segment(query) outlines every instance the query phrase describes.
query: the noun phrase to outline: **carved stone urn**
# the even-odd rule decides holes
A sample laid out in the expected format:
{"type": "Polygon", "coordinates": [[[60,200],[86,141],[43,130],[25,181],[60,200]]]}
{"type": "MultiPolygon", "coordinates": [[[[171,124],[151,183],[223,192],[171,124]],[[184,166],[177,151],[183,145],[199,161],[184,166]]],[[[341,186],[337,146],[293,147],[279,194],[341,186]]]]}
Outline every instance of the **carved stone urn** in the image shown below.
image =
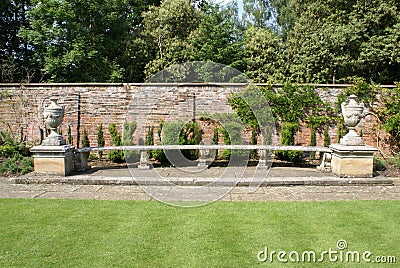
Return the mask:
{"type": "Polygon", "coordinates": [[[57,146],[66,144],[66,141],[58,134],[57,129],[61,124],[64,116],[64,107],[59,106],[57,103],[57,99],[53,98],[54,99],[50,99],[51,103],[50,105],[44,108],[44,117],[45,121],[52,131],[50,133],[42,143],[44,145],[52,145],[57,146]]]}
{"type": "Polygon", "coordinates": [[[364,115],[364,107],[362,103],[357,103],[355,95],[350,95],[347,101],[342,103],[341,105],[343,118],[346,125],[349,131],[340,141],[340,144],[350,146],[361,146],[365,144],[362,139],[355,130],[355,128],[363,117],[364,115]]]}

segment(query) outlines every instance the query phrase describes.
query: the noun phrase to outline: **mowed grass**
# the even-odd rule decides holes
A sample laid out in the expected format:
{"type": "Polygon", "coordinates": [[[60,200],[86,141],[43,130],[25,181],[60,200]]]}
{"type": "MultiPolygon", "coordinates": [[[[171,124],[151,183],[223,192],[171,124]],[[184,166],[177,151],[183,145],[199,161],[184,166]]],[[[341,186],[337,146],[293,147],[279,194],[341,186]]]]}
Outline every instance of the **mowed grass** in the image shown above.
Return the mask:
{"type": "MultiPolygon", "coordinates": [[[[153,201],[99,201],[0,199],[0,267],[221,267],[286,266],[276,260],[263,263],[258,261],[257,254],[267,246],[269,250],[298,251],[313,250],[318,253],[330,248],[337,250],[336,241],[343,239],[348,242],[348,250],[371,251],[374,255],[397,255],[400,259],[400,201],[298,202],[236,202],[219,202],[196,208],[177,208],[153,201]]],[[[359,266],[361,264],[331,263],[326,256],[324,263],[288,263],[287,267],[338,267],[359,266]]]]}

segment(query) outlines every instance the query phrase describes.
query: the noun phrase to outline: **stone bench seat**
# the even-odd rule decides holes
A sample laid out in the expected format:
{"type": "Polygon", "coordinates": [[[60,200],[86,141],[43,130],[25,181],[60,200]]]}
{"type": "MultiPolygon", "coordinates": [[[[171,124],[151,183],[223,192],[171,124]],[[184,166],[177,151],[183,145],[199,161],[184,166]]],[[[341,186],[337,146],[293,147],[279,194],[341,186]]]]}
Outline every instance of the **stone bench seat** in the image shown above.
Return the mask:
{"type": "Polygon", "coordinates": [[[133,145],[129,146],[116,146],[94,147],[86,147],[74,150],[80,155],[79,160],[80,160],[79,169],[83,170],[87,168],[87,159],[90,152],[106,151],[115,150],[136,151],[140,151],[140,158],[138,168],[141,169],[149,169],[149,160],[147,154],[147,150],[191,150],[196,149],[200,151],[200,156],[198,166],[207,166],[207,161],[206,156],[210,150],[219,150],[223,149],[236,150],[260,150],[260,157],[258,165],[260,167],[267,167],[267,151],[274,151],[278,150],[283,151],[291,151],[291,150],[307,152],[319,152],[320,154],[321,163],[318,169],[325,171],[330,171],[330,164],[329,162],[331,158],[326,156],[332,152],[330,148],[317,146],[294,146],[272,145],[149,145],[133,145]]]}
{"type": "Polygon", "coordinates": [[[121,150],[132,150],[141,151],[162,149],[163,150],[183,150],[187,149],[210,150],[218,150],[222,149],[239,150],[250,150],[254,149],[261,150],[268,150],[272,151],[281,150],[286,151],[293,150],[307,152],[319,152],[328,153],[332,152],[330,148],[326,147],[314,146],[300,146],[260,145],[153,145],[149,146],[141,145],[133,145],[131,146],[116,146],[94,147],[87,147],[76,149],[77,152],[94,152],[98,151],[121,150]]]}

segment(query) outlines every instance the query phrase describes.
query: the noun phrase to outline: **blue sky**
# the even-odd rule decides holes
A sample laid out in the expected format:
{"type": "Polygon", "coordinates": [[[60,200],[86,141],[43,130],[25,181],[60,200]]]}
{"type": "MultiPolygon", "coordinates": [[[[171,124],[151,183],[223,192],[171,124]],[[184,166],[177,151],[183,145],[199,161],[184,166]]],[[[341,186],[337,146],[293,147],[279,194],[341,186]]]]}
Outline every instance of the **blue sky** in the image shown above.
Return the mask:
{"type": "MultiPolygon", "coordinates": [[[[241,15],[243,11],[243,0],[236,0],[237,4],[238,2],[239,11],[239,15],[241,15]]],[[[234,0],[215,0],[213,1],[222,5],[227,4],[233,1],[236,1],[234,0]]]]}

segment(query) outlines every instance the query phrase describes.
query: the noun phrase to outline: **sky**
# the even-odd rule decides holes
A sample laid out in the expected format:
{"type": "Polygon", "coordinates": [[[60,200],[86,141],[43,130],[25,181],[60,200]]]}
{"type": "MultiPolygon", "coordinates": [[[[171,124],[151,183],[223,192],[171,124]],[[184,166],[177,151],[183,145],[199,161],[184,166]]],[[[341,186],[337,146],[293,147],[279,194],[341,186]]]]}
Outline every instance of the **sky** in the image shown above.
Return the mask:
{"type": "MultiPolygon", "coordinates": [[[[243,12],[243,0],[236,0],[237,4],[238,2],[239,11],[239,15],[240,17],[243,12]]],[[[229,3],[235,0],[214,0],[214,2],[219,4],[224,5],[229,3]]]]}

